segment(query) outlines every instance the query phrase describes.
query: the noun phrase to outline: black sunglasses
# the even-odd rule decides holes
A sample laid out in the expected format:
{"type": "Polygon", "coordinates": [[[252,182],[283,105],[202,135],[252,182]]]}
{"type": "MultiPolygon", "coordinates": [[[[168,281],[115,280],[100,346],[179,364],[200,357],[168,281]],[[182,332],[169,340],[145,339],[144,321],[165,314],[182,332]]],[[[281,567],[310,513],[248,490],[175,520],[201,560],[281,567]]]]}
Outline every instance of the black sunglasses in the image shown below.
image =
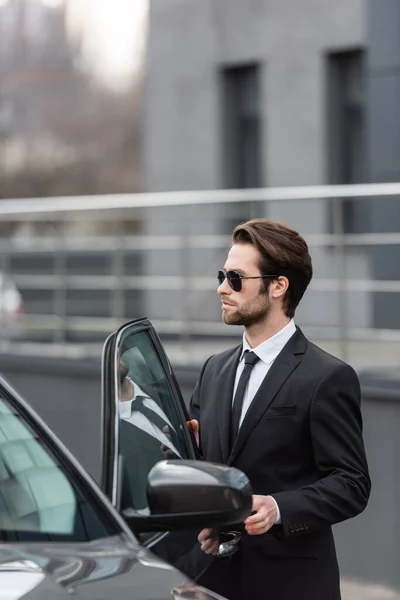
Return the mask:
{"type": "Polygon", "coordinates": [[[256,276],[243,276],[238,272],[234,270],[230,270],[225,273],[224,271],[218,271],[217,278],[220,286],[224,282],[226,278],[230,287],[236,292],[240,292],[242,289],[242,279],[248,279],[271,278],[275,278],[279,276],[275,274],[256,276]]]}

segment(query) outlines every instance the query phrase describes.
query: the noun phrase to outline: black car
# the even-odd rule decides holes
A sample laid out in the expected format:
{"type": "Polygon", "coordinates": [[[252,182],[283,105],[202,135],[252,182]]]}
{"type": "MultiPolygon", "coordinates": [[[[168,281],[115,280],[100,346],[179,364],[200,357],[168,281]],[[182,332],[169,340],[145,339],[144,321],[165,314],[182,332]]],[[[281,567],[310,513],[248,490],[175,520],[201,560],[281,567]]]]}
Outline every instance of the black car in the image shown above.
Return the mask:
{"type": "MultiPolygon", "coordinates": [[[[183,400],[172,370],[155,330],[147,319],[142,319],[126,325],[107,339],[104,347],[102,365],[102,481],[100,489],[40,418],[6,381],[0,378],[0,587],[2,599],[15,600],[21,597],[42,600],[67,597],[147,600],[191,598],[203,600],[220,597],[194,584],[195,580],[207,566],[209,558],[201,552],[195,538],[200,528],[212,526],[229,532],[229,527],[244,520],[251,511],[251,490],[246,476],[236,469],[201,461],[194,438],[186,425],[188,418],[183,400]]],[[[220,546],[221,561],[235,550],[239,535],[226,533],[226,543],[220,546]]]]}

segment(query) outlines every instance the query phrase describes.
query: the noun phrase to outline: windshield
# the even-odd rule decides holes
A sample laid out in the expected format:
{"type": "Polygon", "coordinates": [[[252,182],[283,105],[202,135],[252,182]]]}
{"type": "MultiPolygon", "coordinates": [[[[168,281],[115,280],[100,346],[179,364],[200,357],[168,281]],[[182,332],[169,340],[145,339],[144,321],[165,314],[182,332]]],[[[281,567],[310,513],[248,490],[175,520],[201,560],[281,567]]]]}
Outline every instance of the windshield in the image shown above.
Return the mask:
{"type": "Polygon", "coordinates": [[[86,488],[66,461],[62,464],[46,445],[45,440],[29,425],[24,417],[4,396],[0,390],[0,541],[18,542],[23,541],[90,541],[120,533],[112,519],[97,501],[91,488],[86,488]]]}

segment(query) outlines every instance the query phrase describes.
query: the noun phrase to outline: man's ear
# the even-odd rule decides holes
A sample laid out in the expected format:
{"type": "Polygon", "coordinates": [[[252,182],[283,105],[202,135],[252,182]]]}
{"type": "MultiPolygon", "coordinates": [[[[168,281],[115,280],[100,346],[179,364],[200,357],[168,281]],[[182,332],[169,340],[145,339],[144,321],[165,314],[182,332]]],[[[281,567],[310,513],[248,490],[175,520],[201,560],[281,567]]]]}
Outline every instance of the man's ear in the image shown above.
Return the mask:
{"type": "Polygon", "coordinates": [[[271,293],[272,297],[276,299],[283,298],[283,297],[289,288],[289,281],[287,277],[283,276],[279,276],[277,279],[272,281],[270,285],[271,293]]]}

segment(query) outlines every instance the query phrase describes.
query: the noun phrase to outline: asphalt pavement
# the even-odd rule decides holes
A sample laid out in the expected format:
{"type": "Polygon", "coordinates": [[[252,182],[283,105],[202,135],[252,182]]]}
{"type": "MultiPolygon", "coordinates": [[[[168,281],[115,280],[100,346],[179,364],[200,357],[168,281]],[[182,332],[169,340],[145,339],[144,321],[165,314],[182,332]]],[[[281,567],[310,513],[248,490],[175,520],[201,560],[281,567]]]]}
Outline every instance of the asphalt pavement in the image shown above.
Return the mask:
{"type": "Polygon", "coordinates": [[[400,592],[384,586],[376,584],[365,583],[351,580],[343,580],[341,584],[342,594],[342,600],[400,600],[400,592]]]}

